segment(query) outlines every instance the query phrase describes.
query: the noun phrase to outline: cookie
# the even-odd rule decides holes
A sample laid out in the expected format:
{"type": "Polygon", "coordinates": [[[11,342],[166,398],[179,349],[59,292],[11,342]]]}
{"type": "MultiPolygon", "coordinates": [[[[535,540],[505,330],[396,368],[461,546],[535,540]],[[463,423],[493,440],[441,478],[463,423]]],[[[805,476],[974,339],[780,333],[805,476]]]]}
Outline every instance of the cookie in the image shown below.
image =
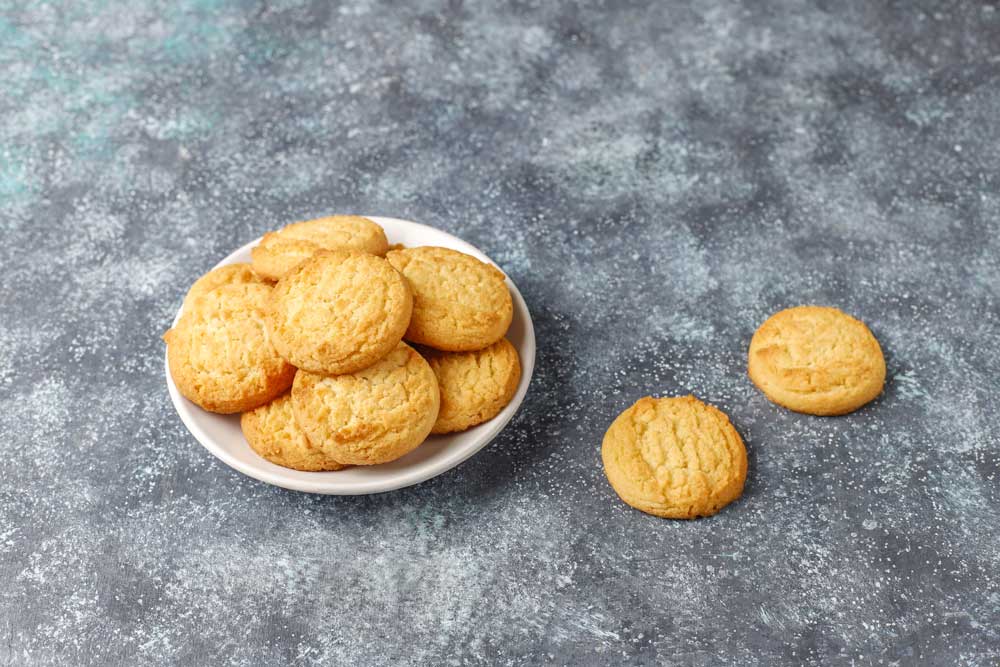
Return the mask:
{"type": "Polygon", "coordinates": [[[444,351],[466,351],[482,349],[501,339],[510,325],[513,312],[512,301],[503,273],[493,266],[461,252],[441,247],[416,247],[390,251],[387,255],[388,261],[407,278],[414,295],[413,315],[405,336],[407,340],[444,351]]]}
{"type": "Polygon", "coordinates": [[[260,244],[254,247],[251,252],[252,266],[258,274],[272,281],[278,280],[306,260],[310,258],[322,248],[313,242],[299,239],[281,239],[276,232],[268,232],[262,238],[260,244]]]}
{"type": "Polygon", "coordinates": [[[264,283],[264,280],[253,271],[249,263],[236,263],[215,268],[201,277],[192,285],[184,299],[182,307],[186,307],[195,298],[217,287],[228,284],[264,283]]]}
{"type": "Polygon", "coordinates": [[[331,458],[324,452],[310,443],[295,420],[291,396],[288,392],[266,404],[248,412],[244,412],[241,418],[241,427],[248,444],[258,455],[280,466],[303,471],[335,471],[348,467],[331,458]]]}
{"type": "Polygon", "coordinates": [[[430,432],[437,418],[440,402],[438,383],[428,363],[412,348],[401,341],[392,352],[372,366],[350,374],[323,376],[301,371],[296,376],[292,391],[293,405],[296,419],[310,441],[332,458],[347,464],[366,465],[385,463],[403,456],[421,444],[430,432]]]}
{"type": "Polygon", "coordinates": [[[323,249],[339,249],[354,250],[384,257],[388,249],[388,242],[384,231],[378,224],[364,217],[348,215],[336,215],[301,222],[291,223],[278,231],[265,234],[259,245],[252,250],[251,255],[254,271],[268,279],[277,281],[316,252],[323,249]]]}
{"type": "Polygon", "coordinates": [[[517,351],[509,341],[503,339],[482,350],[466,352],[444,352],[426,348],[421,350],[437,378],[441,396],[440,412],[432,430],[436,434],[462,431],[492,419],[510,402],[516,390],[521,374],[520,362],[517,351]]]}
{"type": "Polygon", "coordinates": [[[840,415],[854,411],[878,396],[883,388],[886,372],[884,357],[878,342],[865,324],[835,308],[812,306],[799,306],[780,311],[765,321],[755,333],[749,347],[748,372],[753,383],[773,402],[794,411],[816,415],[840,415]]]}
{"type": "Polygon", "coordinates": [[[281,357],[270,342],[265,324],[272,287],[257,283],[223,285],[195,297],[183,311],[178,324],[165,334],[169,369],[175,384],[182,395],[206,410],[221,413],[234,413],[253,409],[284,393],[294,380],[295,368],[281,357]]]}
{"type": "Polygon", "coordinates": [[[409,288],[401,275],[383,258],[361,252],[340,250],[319,252],[280,280],[273,289],[268,326],[274,346],[281,355],[298,368],[314,373],[328,375],[350,373],[371,365],[394,349],[402,338],[410,319],[413,301],[409,288]]]}
{"type": "Polygon", "coordinates": [[[664,518],[688,519],[713,515],[742,494],[747,472],[747,454],[742,440],[724,413],[692,396],[671,398],[642,398],[616,418],[607,431],[602,444],[602,457],[606,475],[612,487],[624,502],[641,511],[664,518]]]}

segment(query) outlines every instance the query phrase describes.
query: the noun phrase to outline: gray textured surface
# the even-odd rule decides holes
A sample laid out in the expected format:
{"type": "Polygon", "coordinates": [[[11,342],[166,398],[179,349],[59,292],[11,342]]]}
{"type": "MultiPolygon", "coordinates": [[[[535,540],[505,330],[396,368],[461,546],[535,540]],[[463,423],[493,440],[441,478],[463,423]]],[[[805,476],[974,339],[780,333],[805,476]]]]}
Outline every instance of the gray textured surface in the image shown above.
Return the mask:
{"type": "Polygon", "coordinates": [[[374,3],[294,2],[8,5],[0,15],[0,428],[0,662],[14,664],[402,664],[615,664],[996,664],[1000,653],[1000,419],[997,412],[1000,370],[1000,7],[984,3],[728,3],[596,3],[583,9],[556,3],[422,3],[406,8],[374,3]],[[536,377],[522,412],[494,444],[457,469],[418,487],[382,496],[337,499],[286,492],[243,477],[212,458],[183,428],[165,393],[160,339],[188,284],[231,249],[285,221],[330,212],[366,212],[414,219],[449,230],[483,248],[513,276],[533,310],[540,344],[536,377]],[[745,497],[713,519],[689,523],[658,520],[627,509],[609,490],[599,464],[599,441],[613,417],[641,395],[689,392],[725,408],[748,443],[752,465],[745,497]],[[880,400],[847,418],[823,419],[791,414],[768,403],[745,378],[745,348],[756,325],[777,308],[806,302],[837,305],[869,322],[888,355],[889,383],[880,400]]]}

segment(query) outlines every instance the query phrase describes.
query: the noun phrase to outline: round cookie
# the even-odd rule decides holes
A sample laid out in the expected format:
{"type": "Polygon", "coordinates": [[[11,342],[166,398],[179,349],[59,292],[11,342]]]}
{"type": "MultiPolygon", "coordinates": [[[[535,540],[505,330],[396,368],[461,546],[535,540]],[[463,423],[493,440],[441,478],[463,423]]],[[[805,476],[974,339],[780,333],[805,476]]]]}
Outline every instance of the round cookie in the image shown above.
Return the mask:
{"type": "Polygon", "coordinates": [[[334,376],[323,376],[300,371],[296,376],[292,391],[293,405],[296,419],[310,441],[332,458],[347,464],[366,465],[385,463],[403,456],[421,444],[430,432],[437,418],[440,402],[437,380],[427,362],[412,348],[401,341],[392,352],[372,366],[354,373],[334,376]]]}
{"type": "Polygon", "coordinates": [[[253,271],[249,263],[234,263],[215,268],[199,278],[191,287],[184,299],[182,308],[185,307],[197,297],[217,287],[228,284],[265,283],[264,280],[253,271]]]}
{"type": "Polygon", "coordinates": [[[378,224],[364,217],[349,215],[336,215],[306,221],[291,223],[278,231],[265,234],[260,244],[252,250],[251,255],[254,270],[267,279],[278,280],[316,252],[323,249],[338,249],[355,250],[384,257],[388,249],[388,242],[384,231],[378,224]]]}
{"type": "Polygon", "coordinates": [[[436,434],[462,431],[492,419],[510,402],[516,390],[521,374],[520,362],[517,351],[509,341],[502,339],[488,347],[478,351],[462,352],[442,352],[427,348],[421,350],[437,378],[441,396],[440,412],[432,430],[436,434]]]}
{"type": "Polygon", "coordinates": [[[845,414],[854,411],[878,396],[883,388],[886,372],[884,357],[878,342],[865,324],[835,308],[812,306],[799,306],[780,311],[766,320],[755,333],[749,347],[748,372],[752,381],[772,401],[793,411],[824,416],[845,414]]]}
{"type": "Polygon", "coordinates": [[[408,279],[414,296],[413,315],[406,333],[407,340],[445,351],[466,351],[482,349],[501,339],[510,325],[513,312],[511,295],[505,283],[505,275],[495,267],[466,254],[451,249],[425,246],[391,251],[386,256],[389,262],[408,279]]]}
{"type": "Polygon", "coordinates": [[[402,276],[383,258],[354,251],[320,251],[279,281],[273,289],[268,326],[274,346],[283,357],[300,369],[323,375],[350,373],[371,365],[394,349],[402,338],[410,319],[413,301],[409,288],[402,276]]]}
{"type": "Polygon", "coordinates": [[[296,239],[281,239],[276,232],[267,232],[262,238],[260,243],[251,250],[252,265],[257,274],[275,282],[323,248],[312,242],[296,239]]]}
{"type": "Polygon", "coordinates": [[[223,285],[196,297],[184,309],[177,325],[164,334],[171,377],[181,394],[206,410],[221,413],[236,413],[256,408],[286,391],[293,381],[295,368],[281,357],[270,343],[265,324],[268,301],[273,288],[257,283],[223,285]]]}
{"type": "Polygon", "coordinates": [[[692,396],[672,398],[642,398],[616,418],[607,431],[602,444],[602,457],[606,475],[612,487],[625,503],[646,513],[665,518],[688,519],[713,515],[742,494],[747,472],[747,454],[742,440],[724,413],[692,396]]]}
{"type": "Polygon", "coordinates": [[[335,471],[348,467],[329,457],[326,453],[312,445],[296,422],[290,394],[285,394],[253,410],[243,413],[241,420],[241,428],[251,448],[262,457],[280,466],[303,471],[335,471]]]}

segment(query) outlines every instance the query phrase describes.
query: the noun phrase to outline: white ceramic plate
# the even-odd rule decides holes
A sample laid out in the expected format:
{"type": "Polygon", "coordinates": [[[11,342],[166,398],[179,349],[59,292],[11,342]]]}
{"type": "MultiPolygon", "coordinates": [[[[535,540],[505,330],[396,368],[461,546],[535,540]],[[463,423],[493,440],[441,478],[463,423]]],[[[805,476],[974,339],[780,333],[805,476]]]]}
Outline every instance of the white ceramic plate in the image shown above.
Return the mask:
{"type": "MultiPolygon", "coordinates": [[[[507,284],[513,298],[513,319],[507,337],[519,352],[522,369],[521,379],[512,401],[494,419],[461,433],[431,436],[418,448],[406,456],[386,465],[351,467],[337,472],[301,472],[275,465],[257,455],[245,441],[239,423],[239,415],[220,415],[203,410],[180,395],[166,368],[166,380],[172,401],[182,420],[194,437],[213,454],[231,467],[253,478],[288,489],[321,494],[352,495],[385,492],[416,484],[436,476],[456,466],[486,446],[512,418],[523,400],[533,373],[536,348],[533,326],[527,306],[513,282],[508,277],[507,284]]],[[[433,245],[452,248],[492,263],[486,255],[471,245],[443,231],[417,223],[391,218],[367,216],[383,227],[391,244],[402,243],[407,246],[433,245]]],[[[250,252],[259,239],[237,249],[217,266],[250,261],[250,252]]]]}

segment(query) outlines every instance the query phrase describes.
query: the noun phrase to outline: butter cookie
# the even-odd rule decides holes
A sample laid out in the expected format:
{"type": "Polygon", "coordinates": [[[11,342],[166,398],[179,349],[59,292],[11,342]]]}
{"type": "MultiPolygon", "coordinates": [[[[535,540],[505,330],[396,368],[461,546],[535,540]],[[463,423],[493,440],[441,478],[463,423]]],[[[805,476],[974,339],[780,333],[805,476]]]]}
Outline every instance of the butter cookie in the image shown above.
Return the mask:
{"type": "Polygon", "coordinates": [[[335,215],[316,219],[292,223],[277,231],[265,234],[260,243],[251,252],[253,267],[258,274],[272,281],[278,280],[318,251],[338,249],[354,250],[384,257],[388,249],[388,242],[383,229],[376,223],[364,217],[349,215],[335,215]]]}
{"type": "Polygon", "coordinates": [[[444,352],[426,348],[421,350],[437,378],[441,395],[440,411],[432,432],[437,434],[462,431],[492,419],[510,402],[517,388],[521,373],[520,363],[517,351],[509,341],[502,339],[496,343],[481,350],[465,352],[444,352]]]}
{"type": "Polygon", "coordinates": [[[501,339],[511,323],[513,311],[511,295],[506,285],[504,274],[495,267],[466,254],[446,248],[425,246],[390,251],[385,258],[408,280],[414,296],[413,314],[405,335],[408,341],[447,351],[466,351],[482,349],[501,339]]]}
{"type": "Polygon", "coordinates": [[[175,384],[182,395],[206,410],[221,413],[241,412],[258,407],[286,391],[293,381],[296,369],[279,355],[272,344],[265,325],[272,288],[259,282],[223,285],[195,297],[183,311],[177,324],[164,335],[167,346],[168,367],[175,384]]]}
{"type": "Polygon", "coordinates": [[[884,357],[878,342],[865,324],[835,308],[812,306],[798,306],[781,311],[768,318],[758,329],[751,340],[748,356],[748,374],[754,383],[771,401],[794,411],[816,415],[840,415],[854,411],[878,396],[883,388],[886,372],[884,357]]]}
{"type": "Polygon", "coordinates": [[[421,444],[430,432],[437,418],[440,402],[438,383],[428,363],[410,346],[400,341],[393,351],[373,365],[357,372],[332,376],[324,376],[301,371],[296,376],[292,391],[293,405],[296,419],[311,443],[339,462],[356,465],[371,465],[389,462],[407,454],[421,444]]]}
{"type": "Polygon", "coordinates": [[[340,250],[319,252],[280,280],[274,287],[268,324],[274,346],[282,356],[298,368],[317,374],[330,375],[349,373],[369,366],[393,350],[400,341],[410,321],[413,300],[407,282],[384,258],[364,253],[340,250]]]}
{"type": "Polygon", "coordinates": [[[612,487],[625,503],[646,513],[665,518],[688,519],[713,515],[742,494],[747,472],[747,456],[744,443],[724,413],[692,396],[672,398],[642,398],[616,418],[605,435],[602,446],[602,457],[606,475],[612,487]]]}

